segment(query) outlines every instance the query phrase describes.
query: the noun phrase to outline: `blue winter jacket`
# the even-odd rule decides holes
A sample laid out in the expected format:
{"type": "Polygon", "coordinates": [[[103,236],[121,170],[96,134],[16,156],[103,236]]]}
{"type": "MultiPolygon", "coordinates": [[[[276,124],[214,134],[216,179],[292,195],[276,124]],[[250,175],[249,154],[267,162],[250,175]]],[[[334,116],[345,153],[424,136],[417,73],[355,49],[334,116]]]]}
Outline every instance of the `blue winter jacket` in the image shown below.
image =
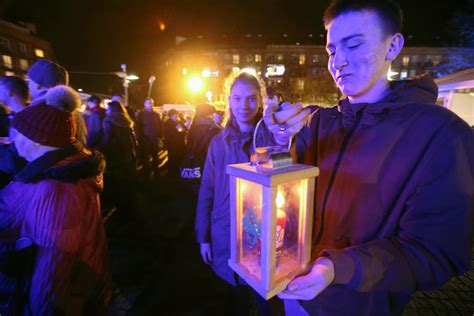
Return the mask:
{"type": "MultiPolygon", "coordinates": [[[[208,150],[198,200],[195,229],[196,231],[196,239],[198,243],[211,243],[212,255],[212,266],[216,274],[231,284],[235,285],[235,280],[233,272],[228,265],[228,260],[230,257],[230,203],[229,178],[226,172],[226,166],[230,164],[249,162],[253,147],[252,141],[253,137],[253,131],[246,133],[242,133],[234,128],[226,127],[222,132],[214,137],[211,142],[208,150]]],[[[275,143],[271,134],[262,122],[257,138],[257,146],[267,146],[274,145],[275,143]]]]}

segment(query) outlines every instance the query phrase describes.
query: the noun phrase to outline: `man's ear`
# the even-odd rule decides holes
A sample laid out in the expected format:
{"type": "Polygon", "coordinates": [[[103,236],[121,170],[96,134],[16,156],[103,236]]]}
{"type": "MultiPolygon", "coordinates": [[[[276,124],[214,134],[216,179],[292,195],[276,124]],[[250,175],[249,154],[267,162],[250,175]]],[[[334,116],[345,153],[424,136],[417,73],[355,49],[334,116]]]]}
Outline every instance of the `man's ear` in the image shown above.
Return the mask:
{"type": "Polygon", "coordinates": [[[404,45],[404,38],[402,34],[400,33],[396,33],[390,37],[388,49],[387,47],[386,61],[394,61],[401,51],[404,45]]]}

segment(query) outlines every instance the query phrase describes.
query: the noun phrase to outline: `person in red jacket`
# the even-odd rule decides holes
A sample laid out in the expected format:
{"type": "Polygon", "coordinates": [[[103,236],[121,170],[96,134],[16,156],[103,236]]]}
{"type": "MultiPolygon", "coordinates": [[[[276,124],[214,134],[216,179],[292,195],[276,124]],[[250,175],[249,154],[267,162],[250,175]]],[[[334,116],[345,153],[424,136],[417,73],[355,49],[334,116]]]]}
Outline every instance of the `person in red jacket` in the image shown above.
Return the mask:
{"type": "Polygon", "coordinates": [[[25,306],[23,306],[22,315],[99,315],[103,313],[110,298],[109,277],[106,239],[100,209],[99,194],[102,189],[102,176],[105,165],[104,157],[98,152],[86,149],[76,138],[76,126],[72,113],[80,103],[80,97],[74,90],[65,86],[58,86],[48,90],[43,102],[26,108],[17,114],[11,124],[17,131],[14,143],[20,156],[29,162],[0,193],[0,229],[2,235],[13,239],[24,238],[32,240],[37,250],[25,306]]]}
{"type": "Polygon", "coordinates": [[[296,153],[299,162],[318,166],[320,170],[315,192],[313,240],[312,248],[314,260],[309,273],[293,280],[279,296],[285,300],[287,315],[400,315],[414,291],[439,287],[452,277],[468,271],[470,267],[470,244],[474,194],[474,135],[469,126],[452,112],[436,105],[437,88],[432,79],[426,76],[400,82],[392,82],[387,79],[390,64],[400,54],[405,41],[401,32],[401,9],[391,0],[335,0],[326,11],[324,19],[327,35],[328,68],[336,84],[344,96],[336,107],[317,109],[308,125],[304,124],[310,112],[298,105],[283,104],[281,111],[273,103],[265,114],[267,124],[280,144],[285,144],[296,132],[296,153]]]}

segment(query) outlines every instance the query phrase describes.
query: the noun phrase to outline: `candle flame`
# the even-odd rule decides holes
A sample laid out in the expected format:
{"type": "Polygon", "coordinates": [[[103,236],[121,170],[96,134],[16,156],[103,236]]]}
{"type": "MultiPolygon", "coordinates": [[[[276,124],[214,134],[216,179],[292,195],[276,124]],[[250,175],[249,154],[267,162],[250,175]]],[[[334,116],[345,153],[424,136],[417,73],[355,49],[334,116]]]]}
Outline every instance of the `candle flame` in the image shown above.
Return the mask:
{"type": "Polygon", "coordinates": [[[276,200],[276,204],[277,208],[282,208],[285,202],[285,200],[282,194],[280,193],[282,192],[278,192],[277,195],[276,200]]]}

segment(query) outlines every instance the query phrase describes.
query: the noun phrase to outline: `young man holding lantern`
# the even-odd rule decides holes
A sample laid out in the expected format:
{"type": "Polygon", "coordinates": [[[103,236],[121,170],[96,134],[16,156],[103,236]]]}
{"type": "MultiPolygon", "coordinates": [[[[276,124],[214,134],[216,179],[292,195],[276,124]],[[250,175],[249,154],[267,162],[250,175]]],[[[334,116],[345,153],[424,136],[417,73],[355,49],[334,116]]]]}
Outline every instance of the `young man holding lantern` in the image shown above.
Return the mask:
{"type": "Polygon", "coordinates": [[[279,296],[284,300],[288,315],[400,315],[414,291],[439,287],[452,277],[470,270],[470,236],[474,196],[474,135],[468,125],[451,112],[436,105],[437,88],[432,79],[427,76],[401,82],[389,82],[387,75],[390,64],[399,54],[404,44],[404,38],[400,32],[402,19],[399,7],[390,0],[335,0],[326,11],[324,19],[327,35],[328,68],[335,82],[344,96],[337,107],[319,109],[304,127],[310,112],[299,105],[284,104],[281,110],[270,104],[265,115],[266,124],[281,144],[287,144],[289,138],[296,134],[296,152],[299,162],[318,166],[321,172],[316,184],[314,224],[312,249],[314,262],[308,274],[294,279],[279,296]]]}

